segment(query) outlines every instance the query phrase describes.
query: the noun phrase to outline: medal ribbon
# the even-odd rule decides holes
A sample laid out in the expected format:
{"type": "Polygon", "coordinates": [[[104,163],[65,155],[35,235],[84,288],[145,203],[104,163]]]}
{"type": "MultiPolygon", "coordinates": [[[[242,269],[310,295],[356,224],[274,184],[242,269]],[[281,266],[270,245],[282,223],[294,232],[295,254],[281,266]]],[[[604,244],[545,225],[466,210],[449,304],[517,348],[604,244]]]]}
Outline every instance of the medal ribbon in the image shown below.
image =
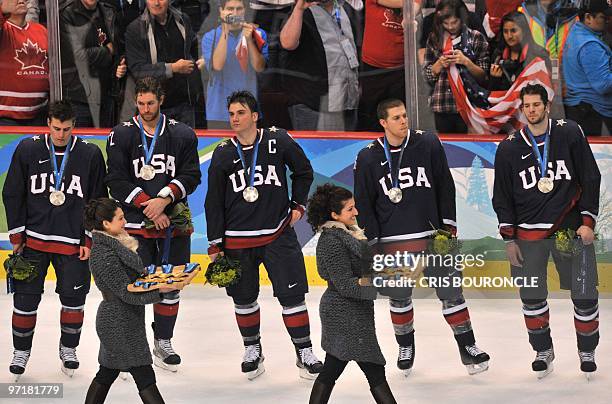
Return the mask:
{"type": "Polygon", "coordinates": [[[140,117],[138,119],[139,127],[141,135],[142,146],[145,156],[145,165],[149,165],[150,161],[151,161],[155,145],[158,137],[161,131],[162,124],[165,118],[165,114],[160,114],[160,118],[155,129],[154,135],[149,148],[147,145],[146,136],[143,124],[140,117]]]}
{"type": "Polygon", "coordinates": [[[72,137],[68,144],[67,144],[66,148],[59,171],[58,170],[56,157],[55,152],[55,148],[51,136],[49,136],[50,152],[50,159],[53,170],[54,180],[55,180],[54,187],[56,191],[61,191],[61,183],[63,178],[66,165],[69,157],[70,149],[72,145],[73,141],[72,137]]]}
{"type": "MultiPolygon", "coordinates": [[[[260,136],[257,136],[255,143],[253,147],[253,154],[250,167],[249,178],[249,187],[253,187],[255,170],[258,154],[259,145],[260,141],[260,136]]],[[[246,159],[240,143],[237,138],[237,150],[244,170],[247,171],[246,159]]]]}
{"type": "Polygon", "coordinates": [[[540,178],[546,177],[547,166],[549,155],[549,147],[550,129],[549,125],[545,133],[544,154],[541,154],[535,138],[528,126],[526,126],[525,131],[528,135],[530,139],[533,152],[540,166],[540,178]]]}
{"type": "Polygon", "coordinates": [[[406,139],[402,144],[399,158],[397,166],[397,170],[393,170],[392,160],[391,157],[390,146],[385,135],[384,137],[384,149],[388,164],[392,182],[392,188],[399,188],[399,172],[404,152],[410,137],[410,131],[408,131],[408,135],[406,139]],[[394,178],[395,171],[397,172],[394,178]]]}

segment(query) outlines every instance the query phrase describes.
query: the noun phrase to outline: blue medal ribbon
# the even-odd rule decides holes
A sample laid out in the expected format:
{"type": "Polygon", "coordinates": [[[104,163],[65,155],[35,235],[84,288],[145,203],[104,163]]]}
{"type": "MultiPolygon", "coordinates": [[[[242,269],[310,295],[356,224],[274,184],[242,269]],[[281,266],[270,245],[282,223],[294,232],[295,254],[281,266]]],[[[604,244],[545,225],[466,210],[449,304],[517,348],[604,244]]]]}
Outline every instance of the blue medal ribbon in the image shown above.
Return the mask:
{"type": "MultiPolygon", "coordinates": [[[[253,154],[250,167],[249,178],[249,187],[253,187],[255,170],[258,154],[259,145],[260,141],[260,137],[257,135],[255,143],[253,147],[253,154]]],[[[247,169],[246,159],[240,143],[238,139],[236,139],[237,147],[237,151],[241,161],[244,170],[246,171],[247,169]]]]}
{"type": "Polygon", "coordinates": [[[157,139],[159,136],[163,122],[165,118],[165,114],[160,114],[160,118],[157,124],[150,147],[147,146],[146,136],[143,124],[139,115],[138,119],[139,127],[141,135],[142,146],[144,153],[145,161],[145,165],[149,165],[153,155],[153,153],[157,139]]]}
{"type": "Polygon", "coordinates": [[[550,126],[547,126],[547,129],[545,133],[544,154],[540,153],[540,151],[535,138],[528,126],[526,126],[525,131],[529,137],[531,142],[532,149],[537,160],[540,166],[540,178],[546,177],[548,159],[549,157],[549,148],[550,130],[550,126]]]}
{"type": "Polygon", "coordinates": [[[385,156],[386,156],[392,183],[392,188],[399,188],[399,172],[404,152],[410,137],[410,132],[408,132],[408,135],[405,140],[402,144],[399,158],[397,166],[397,170],[394,171],[393,168],[391,156],[390,147],[386,136],[384,136],[384,146],[385,156]]]}
{"type": "Polygon", "coordinates": [[[72,137],[68,144],[67,144],[66,148],[59,171],[58,170],[56,157],[55,152],[55,148],[51,136],[49,136],[50,152],[50,161],[53,169],[54,181],[55,179],[54,188],[57,192],[61,190],[61,183],[63,178],[66,165],[69,157],[70,149],[73,143],[72,137]]]}

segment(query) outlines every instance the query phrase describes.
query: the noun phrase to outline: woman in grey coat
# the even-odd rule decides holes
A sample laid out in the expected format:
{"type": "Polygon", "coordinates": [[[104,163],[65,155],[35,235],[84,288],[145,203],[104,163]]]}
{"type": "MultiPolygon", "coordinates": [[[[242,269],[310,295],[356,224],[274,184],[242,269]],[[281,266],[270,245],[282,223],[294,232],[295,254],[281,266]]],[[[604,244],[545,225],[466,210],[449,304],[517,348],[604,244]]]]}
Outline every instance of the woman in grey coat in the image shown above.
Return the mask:
{"type": "Polygon", "coordinates": [[[152,359],[146,336],[144,305],[160,302],[162,298],[160,294],[176,290],[175,286],[165,286],[157,290],[139,293],[129,292],[126,287],[138,278],[144,271],[144,267],[137,253],[138,241],[126,233],[124,227],[126,223],[123,212],[118,202],[107,198],[91,200],[85,209],[84,218],[85,229],[92,231],[93,241],[89,263],[96,285],[102,293],[103,299],[98,309],[96,320],[96,330],[100,340],[99,360],[100,368],[89,388],[85,402],[87,404],[103,403],[111,386],[121,371],[131,372],[144,404],[163,404],[164,402],[156,385],[155,375],[152,366],[152,359]]]}
{"type": "Polygon", "coordinates": [[[325,184],[318,187],[308,203],[308,221],[316,232],[321,232],[316,251],[317,266],[320,276],[328,282],[328,287],[321,298],[319,310],[322,327],[322,348],[326,353],[325,364],[314,384],[310,398],[310,404],[323,404],[328,402],[333,388],[349,361],[356,361],[366,376],[376,403],[383,404],[396,403],[385,377],[385,361],[377,340],[375,326],[373,301],[378,293],[374,287],[361,287],[358,282],[359,278],[371,274],[372,256],[363,232],[356,224],[357,211],[352,193],[344,188],[329,184],[325,184]]]}

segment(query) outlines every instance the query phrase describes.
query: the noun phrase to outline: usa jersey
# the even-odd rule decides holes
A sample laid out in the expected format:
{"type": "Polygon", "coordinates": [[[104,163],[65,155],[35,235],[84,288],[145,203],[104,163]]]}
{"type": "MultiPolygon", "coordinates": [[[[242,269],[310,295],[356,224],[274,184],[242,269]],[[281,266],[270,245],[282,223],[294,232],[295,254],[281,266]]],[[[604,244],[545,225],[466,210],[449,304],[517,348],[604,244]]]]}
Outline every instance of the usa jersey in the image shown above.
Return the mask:
{"type": "MultiPolygon", "coordinates": [[[[18,244],[24,241],[28,247],[39,251],[69,255],[78,254],[80,246],[91,246],[91,234],[85,231],[83,225],[83,209],[90,199],[108,196],[104,185],[105,167],[103,156],[99,148],[78,137],[73,137],[71,147],[60,190],[65,193],[65,202],[59,206],[52,205],[49,199],[50,194],[54,189],[54,178],[49,146],[51,140],[49,135],[37,135],[21,141],[14,152],[3,189],[3,196],[11,244],[18,244]]],[[[65,154],[56,150],[55,158],[59,168],[65,154]]]]}
{"type": "MultiPolygon", "coordinates": [[[[166,230],[146,229],[144,225],[143,202],[156,197],[166,186],[171,191],[170,195],[173,201],[165,210],[172,209],[173,204],[182,201],[186,202],[189,194],[193,193],[200,182],[201,175],[197,150],[197,138],[193,130],[185,124],[161,115],[161,129],[154,148],[150,164],[155,170],[155,176],[150,180],[144,180],[139,173],[145,162],[145,158],[138,118],[135,117],[114,127],[107,139],[108,172],[106,180],[111,196],[120,202],[127,221],[126,228],[128,233],[149,238],[164,238],[166,230]]],[[[149,147],[154,136],[146,133],[147,144],[149,147]]],[[[179,235],[177,230],[173,235],[179,235]]]]}
{"type": "Polygon", "coordinates": [[[411,130],[401,163],[399,160],[401,147],[391,147],[390,152],[392,163],[395,170],[399,167],[399,187],[403,193],[400,203],[393,203],[388,196],[393,186],[384,147],[384,136],[375,140],[359,152],[354,166],[354,190],[356,206],[359,213],[357,219],[371,244],[404,242],[410,240],[429,238],[440,227],[456,233],[455,188],[443,147],[435,134],[418,130],[411,130]]]}
{"type": "MultiPolygon", "coordinates": [[[[498,217],[500,233],[504,239],[520,239],[529,240],[542,239],[550,236],[559,228],[571,228],[576,229],[582,224],[594,228],[599,208],[600,173],[589,145],[580,128],[575,122],[561,119],[557,120],[549,119],[550,133],[548,167],[546,175],[553,180],[553,191],[543,194],[536,185],[540,176],[540,166],[533,152],[530,140],[524,130],[512,134],[499,144],[495,159],[495,177],[493,199],[493,206],[498,217]]],[[[542,153],[543,143],[538,145],[542,153]]]]}
{"type": "MultiPolygon", "coordinates": [[[[259,146],[254,178],[254,185],[260,197],[254,202],[247,202],[243,197],[243,191],[248,186],[250,168],[244,169],[237,150],[238,141],[236,137],[224,141],[216,147],[212,157],[208,175],[208,191],[205,204],[209,243],[214,247],[231,249],[250,248],[268,244],[277,238],[290,221],[292,209],[296,209],[303,213],[310,186],[313,180],[313,170],[301,147],[294,141],[284,129],[272,128],[258,130],[259,146]],[[291,187],[292,195],[290,200],[286,174],[287,166],[291,172],[291,187]]],[[[247,164],[252,161],[254,145],[242,146],[247,164]]]]}

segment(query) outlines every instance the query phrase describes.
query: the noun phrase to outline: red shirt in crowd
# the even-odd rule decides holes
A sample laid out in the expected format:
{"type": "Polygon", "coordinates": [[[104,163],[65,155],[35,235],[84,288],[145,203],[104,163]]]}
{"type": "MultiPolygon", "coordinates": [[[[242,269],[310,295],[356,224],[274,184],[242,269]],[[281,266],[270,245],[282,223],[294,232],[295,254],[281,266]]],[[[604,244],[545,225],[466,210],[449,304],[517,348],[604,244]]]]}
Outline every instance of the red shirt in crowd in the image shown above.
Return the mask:
{"type": "Polygon", "coordinates": [[[24,27],[20,27],[6,20],[0,22],[1,26],[0,35],[0,118],[20,119],[32,119],[47,105],[49,89],[48,37],[46,28],[40,24],[29,21],[24,27]]]}
{"type": "Polygon", "coordinates": [[[363,62],[371,66],[382,68],[392,68],[404,65],[404,59],[403,55],[404,47],[404,37],[402,24],[402,9],[395,10],[379,5],[376,0],[365,0],[365,27],[362,51],[362,58],[363,62]]]}

